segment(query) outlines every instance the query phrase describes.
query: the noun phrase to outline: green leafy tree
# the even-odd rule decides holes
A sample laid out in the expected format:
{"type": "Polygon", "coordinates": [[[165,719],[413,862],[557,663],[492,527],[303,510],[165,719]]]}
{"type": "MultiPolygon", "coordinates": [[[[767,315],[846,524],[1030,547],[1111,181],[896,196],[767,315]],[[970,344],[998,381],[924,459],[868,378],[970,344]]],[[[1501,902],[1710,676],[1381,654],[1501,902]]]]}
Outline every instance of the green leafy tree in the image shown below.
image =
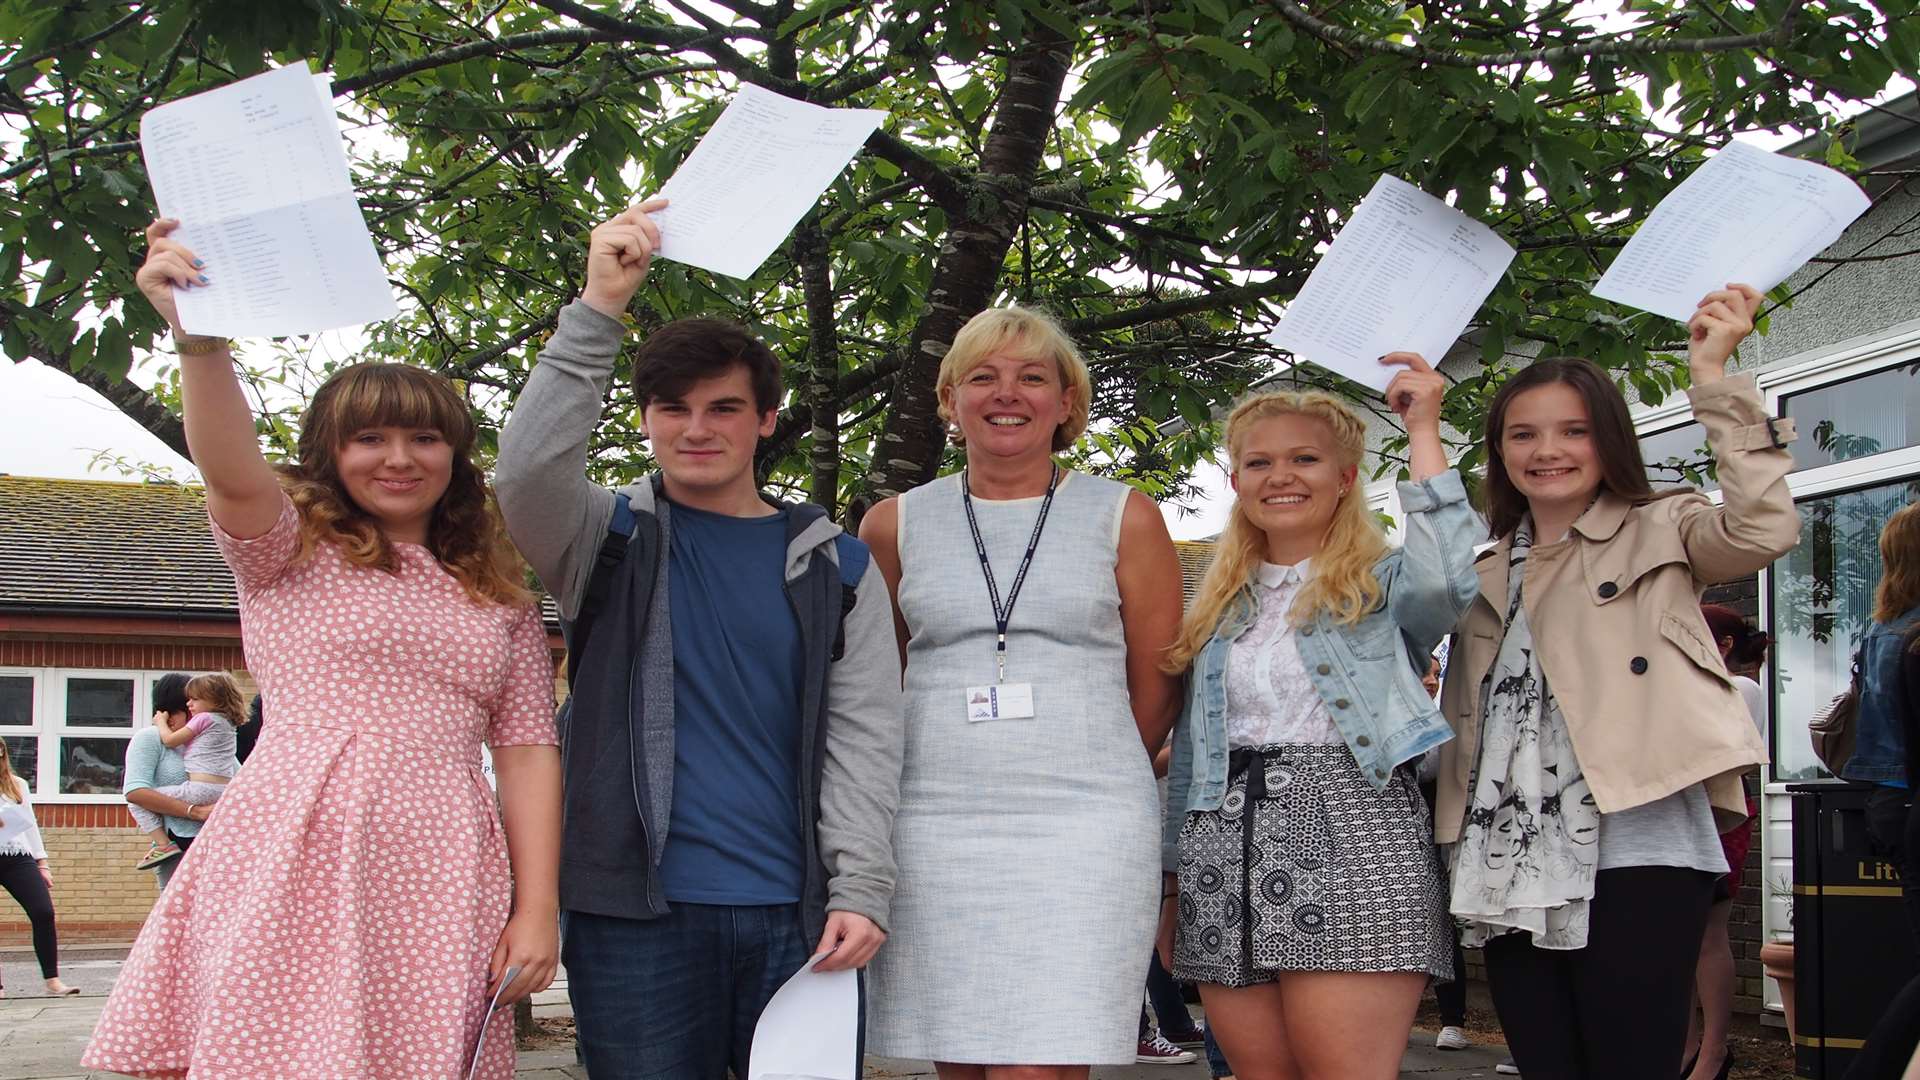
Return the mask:
{"type": "MultiPolygon", "coordinates": [[[[136,145],[139,116],[156,104],[303,58],[333,74],[363,204],[404,306],[402,317],[369,329],[368,353],[433,367],[466,384],[491,433],[562,306],[580,288],[587,229],[669,177],[742,81],[827,105],[884,108],[890,117],[774,258],[747,282],[661,262],[630,312],[641,329],[696,312],[743,318],[786,359],[792,395],[760,463],[771,485],[856,515],[867,500],[925,482],[948,460],[932,388],[938,362],[962,322],[1008,298],[1051,308],[1086,349],[1098,386],[1095,428],[1074,455],[1162,497],[1180,498],[1193,463],[1214,449],[1208,416],[1274,366],[1261,334],[1378,173],[1392,170],[1489,222],[1521,252],[1473,327],[1485,365],[1451,387],[1445,413],[1456,430],[1474,431],[1509,357],[1543,349],[1591,356],[1650,401],[1681,384],[1677,325],[1597,301],[1587,291],[1609,255],[1703,154],[1740,131],[1783,125],[1828,130],[1836,106],[1877,95],[1896,73],[1920,74],[1914,2],[1636,2],[1602,25],[1567,3],[1350,1],[1313,10],[1290,1],[1165,0],[940,2],[394,0],[350,6],[334,0],[0,0],[0,183],[0,350],[64,366],[183,452],[171,381],[144,392],[125,378],[164,330],[133,294],[139,231],[152,212],[136,145]]],[[[628,393],[616,389],[592,451],[608,478],[646,464],[628,393]]],[[[306,387],[337,363],[287,342],[253,361],[259,379],[306,387]]],[[[285,444],[287,418],[267,416],[263,435],[285,444]]],[[[1828,160],[1853,168],[1841,127],[1828,160]]]]}

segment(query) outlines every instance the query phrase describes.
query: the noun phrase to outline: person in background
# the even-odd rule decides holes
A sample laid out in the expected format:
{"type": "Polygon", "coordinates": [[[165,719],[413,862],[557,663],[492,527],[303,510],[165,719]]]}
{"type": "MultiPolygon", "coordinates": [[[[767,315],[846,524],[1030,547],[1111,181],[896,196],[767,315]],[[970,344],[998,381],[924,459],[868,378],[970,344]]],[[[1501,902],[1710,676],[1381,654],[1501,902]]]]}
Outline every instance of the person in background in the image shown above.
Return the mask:
{"type": "MultiPolygon", "coordinates": [[[[1911,1080],[1920,1075],[1920,976],[1915,976],[1893,997],[1869,1034],[1844,1080],[1911,1080]]],[[[1904,742],[1906,777],[1920,776],[1920,619],[1903,636],[1899,653],[1900,720],[1904,742]]],[[[1911,576],[1914,539],[1909,531],[1915,528],[1920,504],[1913,504],[1896,513],[1883,531],[1881,543],[1884,559],[1890,547],[1899,549],[1901,578],[1884,598],[1895,611],[1902,600],[1920,601],[1920,584],[1911,576]],[[1901,529],[1890,546],[1888,534],[1898,521],[1901,529]]],[[[1905,824],[1906,851],[1920,853],[1920,809],[1910,813],[1905,824]]],[[[1882,588],[1889,580],[1883,575],[1882,588]]]]}
{"type": "MultiPolygon", "coordinates": [[[[165,747],[160,734],[186,724],[188,718],[186,688],[192,677],[179,673],[169,673],[154,680],[152,691],[153,723],[132,735],[126,752],[121,793],[130,806],[163,815],[169,840],[183,852],[190,847],[208,810],[197,810],[181,800],[161,793],[159,789],[185,783],[188,776],[182,751],[165,747]]],[[[181,860],[168,859],[153,867],[160,889],[166,889],[181,860]]]]}
{"type": "Polygon", "coordinates": [[[35,820],[27,781],[12,771],[10,754],[4,740],[0,740],[0,827],[24,828],[11,838],[0,842],[0,888],[4,888],[23,908],[31,925],[32,945],[49,995],[74,996],[81,990],[63,983],[58,974],[58,948],[54,909],[51,894],[53,880],[42,835],[35,820]]]}
{"type": "Polygon", "coordinates": [[[1414,353],[1393,353],[1382,363],[1405,365],[1384,391],[1410,436],[1410,479],[1398,487],[1407,522],[1405,546],[1390,547],[1357,480],[1366,450],[1364,422],[1337,398],[1321,393],[1263,393],[1236,406],[1225,425],[1236,502],[1216,555],[1164,664],[1170,672],[1192,671],[1188,699],[1175,732],[1162,844],[1168,885],[1162,927],[1178,977],[1198,982],[1210,1026],[1240,1080],[1385,1080],[1396,1074],[1428,978],[1452,978],[1452,931],[1428,811],[1414,776],[1414,759],[1453,736],[1419,681],[1430,655],[1476,595],[1473,544],[1483,534],[1458,473],[1448,467],[1438,423],[1446,382],[1414,353]]]}
{"type": "MultiPolygon", "coordinates": [[[[1457,1051],[1471,1048],[1474,1044],[1465,1032],[1466,1016],[1466,973],[1464,953],[1457,933],[1450,934],[1454,976],[1451,980],[1435,980],[1432,987],[1442,1025],[1435,1038],[1435,1048],[1446,1051],[1457,1051]]],[[[1435,784],[1431,774],[1437,769],[1438,754],[1427,754],[1420,760],[1421,792],[1430,807],[1435,797],[1435,784]]],[[[1430,698],[1438,698],[1444,672],[1441,656],[1437,654],[1430,659],[1426,674],[1422,677],[1421,685],[1430,698]]]]}
{"type": "Polygon", "coordinates": [[[259,739],[264,712],[264,693],[256,693],[249,706],[247,722],[241,725],[236,734],[236,757],[240,763],[244,764],[252,752],[259,739]]]}
{"type": "Polygon", "coordinates": [[[1873,785],[1866,804],[1867,831],[1874,851],[1894,864],[1899,874],[1910,929],[1920,945],[1920,843],[1916,843],[1920,820],[1914,817],[1908,756],[1916,749],[1906,735],[1906,720],[1916,706],[1902,686],[1903,643],[1920,623],[1920,504],[1911,504],[1891,515],[1878,537],[1883,569],[1876,589],[1872,623],[1859,646],[1861,689],[1854,751],[1839,771],[1844,778],[1873,785]]]}
{"type": "MultiPolygon", "coordinates": [[[[181,750],[188,777],[184,784],[157,789],[159,793],[195,805],[210,807],[221,797],[239,764],[234,748],[236,726],[246,721],[245,703],[233,679],[223,672],[196,676],[187,686],[189,721],[184,725],[161,732],[162,745],[181,750]]],[[[131,816],[152,841],[148,854],[134,865],[136,869],[145,869],[179,857],[184,851],[170,841],[162,816],[137,805],[129,805],[131,816]]]]}
{"type": "Polygon", "coordinates": [[[1790,489],[1792,421],[1771,417],[1750,375],[1727,375],[1726,363],[1752,328],[1762,295],[1742,284],[1703,297],[1689,324],[1689,397],[1715,454],[1724,503],[1687,489],[1657,495],[1648,485],[1627,402],[1604,370],[1584,359],[1548,358],[1513,372],[1492,401],[1485,431],[1488,519],[1497,544],[1478,559],[1480,594],[1455,632],[1442,708],[1459,737],[1443,745],[1437,783],[1437,838],[1452,845],[1452,907],[1468,947],[1483,947],[1495,1007],[1521,1072],[1537,1080],[1607,1080],[1674,1077],[1682,1064],[1693,971],[1717,881],[1727,870],[1718,832],[1748,816],[1742,778],[1767,752],[1715,649],[1698,603],[1705,585],[1751,575],[1793,548],[1801,530],[1790,489]]]}
{"type": "MultiPolygon", "coordinates": [[[[1755,829],[1759,805],[1751,794],[1747,797],[1748,819],[1720,836],[1729,871],[1717,887],[1695,969],[1695,996],[1699,1012],[1690,1008],[1686,1055],[1689,1063],[1682,1080],[1725,1080],[1732,1066],[1726,1039],[1731,1023],[1736,974],[1728,925],[1755,829]]],[[[1772,639],[1728,607],[1710,604],[1700,607],[1711,634],[1764,743],[1767,736],[1767,711],[1764,691],[1754,676],[1766,659],[1772,639]]]]}

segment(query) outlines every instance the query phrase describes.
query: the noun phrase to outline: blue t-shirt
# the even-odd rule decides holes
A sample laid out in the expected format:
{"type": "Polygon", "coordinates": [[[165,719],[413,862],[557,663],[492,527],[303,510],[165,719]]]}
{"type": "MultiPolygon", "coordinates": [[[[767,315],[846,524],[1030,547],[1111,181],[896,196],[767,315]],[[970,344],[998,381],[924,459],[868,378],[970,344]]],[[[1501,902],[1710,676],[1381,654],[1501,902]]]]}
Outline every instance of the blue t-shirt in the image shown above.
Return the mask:
{"type": "Polygon", "coordinates": [[[798,902],[804,887],[804,838],[799,783],[803,658],[797,621],[783,584],[788,522],[786,511],[758,518],[731,517],[673,505],[669,592],[675,668],[675,766],[671,817],[660,872],[668,901],[729,905],[766,905],[798,902]]]}

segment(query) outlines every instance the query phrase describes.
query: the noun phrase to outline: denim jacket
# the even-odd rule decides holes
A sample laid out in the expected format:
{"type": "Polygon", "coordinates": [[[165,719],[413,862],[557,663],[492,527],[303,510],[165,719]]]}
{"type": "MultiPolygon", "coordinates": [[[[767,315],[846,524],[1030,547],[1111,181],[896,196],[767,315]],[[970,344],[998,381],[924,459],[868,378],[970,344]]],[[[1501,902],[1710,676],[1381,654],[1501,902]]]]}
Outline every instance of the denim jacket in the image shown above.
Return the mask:
{"type": "MultiPolygon", "coordinates": [[[[1383,790],[1397,766],[1452,738],[1452,731],[1421,684],[1432,652],[1479,594],[1473,547],[1485,538],[1484,526],[1471,508],[1459,474],[1451,469],[1426,481],[1398,485],[1402,507],[1407,516],[1404,546],[1385,555],[1374,568],[1386,599],[1356,624],[1336,624],[1323,611],[1293,634],[1310,677],[1366,778],[1383,790]]],[[[1213,636],[1196,658],[1183,711],[1173,733],[1163,837],[1163,869],[1172,873],[1178,866],[1177,838],[1188,812],[1219,808],[1228,786],[1228,743],[1226,731],[1226,670],[1231,644],[1257,617],[1257,595],[1249,588],[1227,610],[1213,636]]]]}
{"type": "Polygon", "coordinates": [[[1854,752],[1840,770],[1846,779],[1902,786],[1912,784],[1912,778],[1906,776],[1906,753],[1902,709],[1916,704],[1905,702],[1901,684],[1902,643],[1906,634],[1920,619],[1920,607],[1916,607],[1890,623],[1873,623],[1860,647],[1861,691],[1854,752]]]}

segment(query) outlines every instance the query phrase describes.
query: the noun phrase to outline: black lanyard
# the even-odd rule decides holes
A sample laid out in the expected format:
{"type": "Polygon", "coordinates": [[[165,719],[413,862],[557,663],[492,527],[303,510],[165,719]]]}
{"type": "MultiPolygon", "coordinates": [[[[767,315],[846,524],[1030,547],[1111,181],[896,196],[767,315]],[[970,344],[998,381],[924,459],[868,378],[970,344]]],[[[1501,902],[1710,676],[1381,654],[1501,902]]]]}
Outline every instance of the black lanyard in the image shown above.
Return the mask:
{"type": "Polygon", "coordinates": [[[1003,607],[995,578],[975,514],[967,474],[963,469],[961,480],[964,506],[974,545],[982,568],[993,609],[997,634],[996,645],[996,682],[1004,682],[1008,629],[1012,612],[1033,559],[1062,472],[1057,467],[1050,471],[1049,483],[1030,539],[1003,607]]]}

